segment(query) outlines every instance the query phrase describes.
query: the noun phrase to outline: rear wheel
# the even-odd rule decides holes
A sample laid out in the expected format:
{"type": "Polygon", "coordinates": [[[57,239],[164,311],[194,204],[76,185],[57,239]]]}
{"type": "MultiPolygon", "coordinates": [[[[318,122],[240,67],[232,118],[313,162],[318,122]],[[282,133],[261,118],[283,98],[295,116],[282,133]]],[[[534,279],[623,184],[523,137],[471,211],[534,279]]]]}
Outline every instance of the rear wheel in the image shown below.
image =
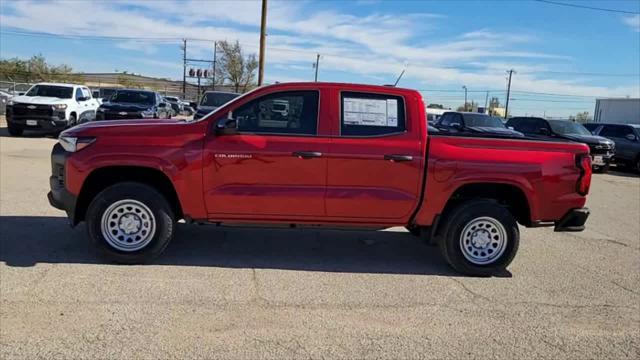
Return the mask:
{"type": "Polygon", "coordinates": [[[606,173],[608,172],[610,167],[609,164],[607,164],[603,166],[597,165],[598,166],[593,166],[593,171],[597,173],[606,173]]]}
{"type": "Polygon", "coordinates": [[[457,206],[446,215],[440,245],[441,252],[446,261],[456,270],[464,274],[475,276],[489,276],[504,271],[514,258],[519,245],[519,232],[517,223],[512,215],[506,208],[491,200],[473,200],[457,206]]]}
{"type": "Polygon", "coordinates": [[[175,219],[171,208],[165,198],[153,188],[147,185],[131,182],[123,182],[109,187],[98,194],[93,200],[89,206],[86,217],[89,236],[110,260],[120,263],[132,264],[149,262],[161,254],[170,241],[173,235],[175,219]]]}
{"type": "Polygon", "coordinates": [[[17,127],[10,122],[7,122],[7,126],[8,132],[11,136],[21,136],[23,133],[23,129],[17,127]]]}

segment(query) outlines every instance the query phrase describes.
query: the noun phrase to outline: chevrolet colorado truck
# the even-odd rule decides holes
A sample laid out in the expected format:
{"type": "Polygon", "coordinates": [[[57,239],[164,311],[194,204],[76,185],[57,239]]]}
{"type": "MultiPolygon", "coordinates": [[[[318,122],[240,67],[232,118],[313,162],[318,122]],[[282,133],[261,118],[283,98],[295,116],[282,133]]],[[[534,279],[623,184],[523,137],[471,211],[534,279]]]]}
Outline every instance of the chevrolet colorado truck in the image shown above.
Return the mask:
{"type": "Polygon", "coordinates": [[[94,119],[99,103],[92,95],[88,88],[82,85],[78,85],[62,83],[40,83],[33,85],[24,95],[12,97],[8,102],[6,110],[6,118],[9,135],[20,136],[24,130],[36,130],[56,133],[82,122],[94,119]]]}
{"type": "Polygon", "coordinates": [[[465,136],[461,134],[428,134],[424,101],[417,91],[394,87],[316,82],[279,84],[261,87],[232,100],[199,120],[185,121],[124,120],[86,123],[64,131],[53,149],[49,201],[55,207],[66,211],[72,225],[86,220],[89,238],[113,261],[123,263],[147,263],[162,252],[174,235],[176,221],[220,223],[304,224],[374,228],[403,226],[439,247],[444,258],[458,272],[483,277],[505,269],[513,259],[519,246],[519,227],[554,226],[556,231],[582,231],[590,211],[584,207],[591,180],[591,160],[588,147],[581,143],[518,138],[465,136]],[[286,115],[272,110],[285,102],[289,105],[286,115]]]}

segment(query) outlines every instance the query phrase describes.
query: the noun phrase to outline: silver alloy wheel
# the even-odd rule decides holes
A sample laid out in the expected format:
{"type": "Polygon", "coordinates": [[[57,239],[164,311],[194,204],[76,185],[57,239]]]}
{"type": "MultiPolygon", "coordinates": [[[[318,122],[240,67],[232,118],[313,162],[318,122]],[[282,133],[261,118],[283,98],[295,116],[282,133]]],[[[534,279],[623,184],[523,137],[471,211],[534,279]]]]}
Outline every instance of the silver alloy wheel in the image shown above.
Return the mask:
{"type": "Polygon", "coordinates": [[[117,250],[125,252],[130,252],[137,251],[147,246],[154,236],[156,228],[156,223],[155,218],[152,212],[146,205],[139,201],[131,199],[124,199],[111,204],[105,211],[102,216],[101,223],[101,233],[107,243],[117,250]]]}
{"type": "Polygon", "coordinates": [[[470,221],[463,229],[460,236],[460,247],[463,255],[467,260],[476,265],[486,265],[495,262],[505,252],[507,245],[507,233],[503,225],[496,219],[489,217],[480,217],[470,221]]]}

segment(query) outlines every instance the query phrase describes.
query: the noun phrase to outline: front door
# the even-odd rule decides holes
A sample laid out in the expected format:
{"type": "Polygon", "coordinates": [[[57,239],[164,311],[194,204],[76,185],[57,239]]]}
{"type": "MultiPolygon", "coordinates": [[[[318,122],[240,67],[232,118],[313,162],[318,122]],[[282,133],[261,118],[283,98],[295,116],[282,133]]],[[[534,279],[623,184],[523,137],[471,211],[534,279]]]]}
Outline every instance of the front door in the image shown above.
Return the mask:
{"type": "Polygon", "coordinates": [[[419,200],[424,159],[423,152],[426,146],[421,140],[420,133],[425,130],[408,113],[417,113],[407,111],[405,99],[400,96],[369,93],[343,92],[338,96],[340,101],[339,132],[333,137],[330,145],[327,184],[327,215],[335,219],[356,222],[404,222],[410,217],[419,200]]]}
{"type": "Polygon", "coordinates": [[[230,116],[237,121],[237,135],[210,135],[205,145],[204,192],[205,204],[212,219],[236,218],[241,219],[258,219],[297,220],[325,215],[324,200],[326,184],[327,159],[322,156],[328,151],[329,138],[318,136],[319,112],[319,91],[296,90],[266,94],[249,101],[232,110],[230,116]]]}

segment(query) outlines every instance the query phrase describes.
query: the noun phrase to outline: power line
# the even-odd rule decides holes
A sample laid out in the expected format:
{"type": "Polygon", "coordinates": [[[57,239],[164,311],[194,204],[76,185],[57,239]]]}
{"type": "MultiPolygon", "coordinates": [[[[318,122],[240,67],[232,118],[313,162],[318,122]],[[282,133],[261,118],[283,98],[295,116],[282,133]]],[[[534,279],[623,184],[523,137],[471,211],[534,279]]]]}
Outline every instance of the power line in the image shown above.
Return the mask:
{"type": "Polygon", "coordinates": [[[516,98],[512,98],[511,100],[515,101],[519,101],[544,102],[565,103],[593,103],[596,101],[594,100],[591,101],[587,100],[562,100],[542,99],[536,99],[516,98]]]}
{"type": "Polygon", "coordinates": [[[554,5],[570,7],[586,9],[600,11],[618,13],[631,14],[635,15],[640,13],[640,12],[635,12],[616,9],[606,8],[595,7],[584,5],[579,5],[577,4],[560,2],[547,0],[532,0],[534,1],[554,5]]]}

